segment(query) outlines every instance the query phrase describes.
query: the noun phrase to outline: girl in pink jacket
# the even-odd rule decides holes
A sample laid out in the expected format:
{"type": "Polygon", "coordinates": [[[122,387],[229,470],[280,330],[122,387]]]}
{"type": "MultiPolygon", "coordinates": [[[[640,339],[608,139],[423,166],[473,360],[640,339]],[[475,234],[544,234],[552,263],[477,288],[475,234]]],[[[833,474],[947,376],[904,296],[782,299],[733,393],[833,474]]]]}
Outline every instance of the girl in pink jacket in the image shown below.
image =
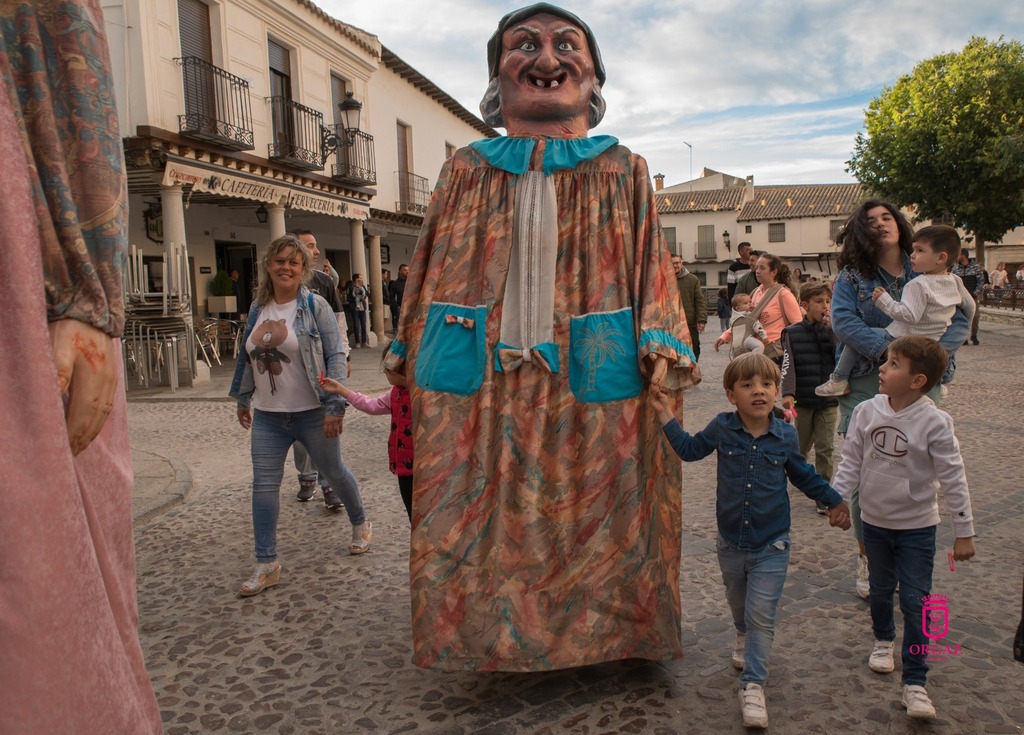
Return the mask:
{"type": "Polygon", "coordinates": [[[413,456],[410,396],[404,376],[385,369],[385,375],[392,386],[390,390],[376,397],[370,397],[350,389],[343,384],[330,378],[323,377],[319,383],[328,392],[342,395],[353,407],[369,415],[391,415],[391,427],[388,444],[389,470],[398,477],[400,493],[411,523],[412,515],[413,456]]]}

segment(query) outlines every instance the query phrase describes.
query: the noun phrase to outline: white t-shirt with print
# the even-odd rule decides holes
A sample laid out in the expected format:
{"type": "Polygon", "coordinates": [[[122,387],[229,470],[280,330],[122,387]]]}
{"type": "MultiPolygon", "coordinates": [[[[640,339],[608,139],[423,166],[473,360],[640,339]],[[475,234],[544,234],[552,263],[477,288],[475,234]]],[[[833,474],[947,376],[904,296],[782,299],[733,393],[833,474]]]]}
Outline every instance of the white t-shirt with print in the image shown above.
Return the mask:
{"type": "Polygon", "coordinates": [[[316,394],[308,379],[294,327],[297,310],[297,299],[284,304],[280,304],[270,301],[264,305],[245,347],[251,361],[255,386],[253,405],[256,410],[272,412],[299,412],[321,407],[316,394]]]}

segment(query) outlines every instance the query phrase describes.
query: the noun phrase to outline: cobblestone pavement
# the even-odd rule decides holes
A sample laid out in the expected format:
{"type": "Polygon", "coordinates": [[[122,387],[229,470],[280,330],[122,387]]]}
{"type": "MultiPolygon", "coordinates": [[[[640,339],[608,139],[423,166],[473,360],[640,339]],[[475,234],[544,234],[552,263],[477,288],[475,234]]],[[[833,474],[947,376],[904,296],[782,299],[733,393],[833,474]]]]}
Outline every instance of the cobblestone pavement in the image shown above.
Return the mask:
{"type": "MultiPolygon", "coordinates": [[[[733,636],[714,551],[714,458],[684,467],[683,611],[684,659],[666,663],[627,661],[543,674],[437,673],[412,666],[407,571],[408,522],[386,460],[387,419],[350,413],[346,418],[343,444],[346,460],[358,479],[375,532],[371,552],[356,558],[344,552],[350,524],[318,502],[296,503],[290,467],[282,493],[279,541],[283,571],[281,584],[256,597],[240,600],[235,590],[252,569],[248,435],[237,426],[232,403],[210,400],[130,401],[133,449],[188,463],[196,488],[183,504],[136,528],[142,641],[168,735],[209,732],[510,734],[711,733],[743,731],[736,698],[737,676],[728,659],[733,636]]],[[[944,562],[953,538],[944,508],[933,591],[950,596],[950,631],[943,643],[962,646],[959,654],[933,665],[928,686],[940,718],[927,724],[909,720],[900,705],[899,673],[876,675],[865,666],[872,639],[867,604],[853,595],[856,549],[852,534],[831,529],[807,498],[793,490],[792,562],[780,612],[766,693],[773,733],[1019,733],[1024,722],[1024,668],[1011,660],[1011,641],[1018,619],[1024,540],[1024,492],[1021,487],[1019,430],[1024,387],[1017,370],[1024,358],[1024,339],[983,331],[983,345],[961,350],[961,370],[945,406],[955,419],[971,483],[978,536],[978,557],[950,572],[944,562]]],[[[729,408],[719,382],[725,359],[713,352],[708,335],[704,358],[705,383],[687,394],[686,427],[698,430],[717,412],[729,408]]],[[[355,357],[371,385],[376,352],[355,357]]]]}

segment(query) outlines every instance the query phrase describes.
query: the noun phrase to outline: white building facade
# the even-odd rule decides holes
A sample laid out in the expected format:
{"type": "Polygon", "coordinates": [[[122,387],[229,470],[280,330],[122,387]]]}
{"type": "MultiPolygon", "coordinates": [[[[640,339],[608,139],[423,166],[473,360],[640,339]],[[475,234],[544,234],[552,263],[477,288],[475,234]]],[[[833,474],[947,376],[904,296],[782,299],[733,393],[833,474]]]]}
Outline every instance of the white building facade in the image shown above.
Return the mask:
{"type": "MultiPolygon", "coordinates": [[[[205,315],[209,279],[219,270],[238,270],[247,285],[258,277],[258,262],[267,243],[291,229],[309,229],[315,233],[321,251],[346,281],[353,273],[363,274],[374,295],[372,330],[382,337],[384,326],[380,297],[381,271],[410,260],[426,202],[440,167],[453,148],[497,133],[381,45],[376,36],[332,18],[307,0],[282,0],[276,4],[245,0],[108,0],[104,6],[118,96],[118,118],[125,141],[130,201],[130,239],[144,260],[154,286],[161,276],[159,263],[170,244],[186,245],[192,268],[193,314],[205,315]],[[358,119],[344,114],[360,107],[358,119]]],[[[243,303],[251,299],[251,289],[244,289],[243,303]]]]}

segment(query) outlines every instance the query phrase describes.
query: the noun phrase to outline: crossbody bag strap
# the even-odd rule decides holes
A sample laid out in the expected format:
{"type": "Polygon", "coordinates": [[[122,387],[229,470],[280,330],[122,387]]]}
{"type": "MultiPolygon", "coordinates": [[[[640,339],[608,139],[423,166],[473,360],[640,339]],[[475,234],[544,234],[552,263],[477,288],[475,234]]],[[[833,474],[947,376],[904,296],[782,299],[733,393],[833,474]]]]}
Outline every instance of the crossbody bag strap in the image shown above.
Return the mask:
{"type": "Polygon", "coordinates": [[[768,289],[764,297],[750,314],[753,320],[757,320],[761,312],[776,295],[781,290],[782,286],[777,284],[768,289]]]}

